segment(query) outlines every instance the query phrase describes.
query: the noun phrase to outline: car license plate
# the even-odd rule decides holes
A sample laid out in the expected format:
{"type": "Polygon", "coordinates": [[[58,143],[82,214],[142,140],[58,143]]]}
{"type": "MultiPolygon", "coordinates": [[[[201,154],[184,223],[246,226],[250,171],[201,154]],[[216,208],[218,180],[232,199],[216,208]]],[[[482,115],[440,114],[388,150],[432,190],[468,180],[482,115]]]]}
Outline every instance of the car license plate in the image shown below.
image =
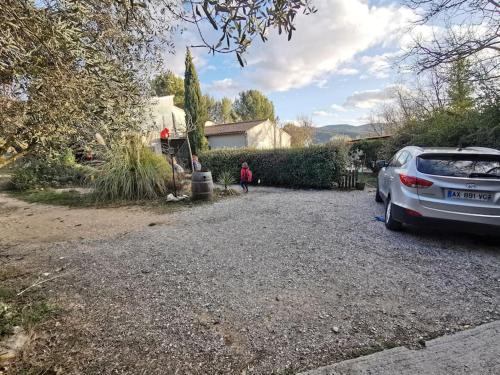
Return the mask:
{"type": "Polygon", "coordinates": [[[448,199],[459,200],[470,200],[487,202],[492,200],[493,195],[489,192],[463,191],[465,190],[447,190],[446,195],[448,199]]]}

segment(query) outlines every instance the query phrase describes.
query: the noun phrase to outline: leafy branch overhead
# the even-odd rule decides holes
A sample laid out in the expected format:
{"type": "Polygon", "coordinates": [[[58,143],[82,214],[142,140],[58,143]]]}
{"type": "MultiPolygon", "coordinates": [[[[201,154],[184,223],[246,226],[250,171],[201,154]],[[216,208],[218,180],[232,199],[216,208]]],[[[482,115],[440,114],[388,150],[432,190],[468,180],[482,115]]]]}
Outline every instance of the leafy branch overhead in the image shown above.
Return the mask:
{"type": "Polygon", "coordinates": [[[212,53],[235,53],[241,66],[246,65],[243,56],[255,37],[259,37],[263,42],[267,42],[269,29],[277,29],[280,35],[285,33],[289,41],[292,37],[293,33],[296,29],[294,23],[296,16],[300,13],[307,15],[317,11],[312,5],[310,0],[283,0],[279,1],[267,0],[234,1],[230,0],[220,1],[188,1],[181,18],[195,24],[202,40],[203,44],[193,47],[208,47],[212,53]],[[215,42],[208,41],[200,26],[205,20],[209,22],[213,29],[219,32],[219,39],[215,42]]]}
{"type": "MultiPolygon", "coordinates": [[[[173,36],[176,30],[185,26],[187,22],[196,25],[204,47],[209,48],[212,53],[235,53],[240,63],[245,64],[242,55],[257,35],[266,42],[268,29],[275,29],[291,38],[294,30],[294,21],[299,13],[308,14],[315,11],[307,0],[195,1],[159,0],[36,0],[2,0],[0,4],[0,105],[0,154],[11,147],[44,153],[58,153],[68,147],[75,148],[92,145],[96,133],[102,134],[108,141],[125,131],[139,129],[145,121],[145,108],[150,87],[147,74],[162,65],[165,51],[174,51],[173,36]],[[209,44],[203,31],[207,25],[220,33],[217,42],[209,44]]],[[[178,105],[182,100],[182,88],[174,81],[178,105]]],[[[158,90],[164,84],[158,81],[158,90]]]]}

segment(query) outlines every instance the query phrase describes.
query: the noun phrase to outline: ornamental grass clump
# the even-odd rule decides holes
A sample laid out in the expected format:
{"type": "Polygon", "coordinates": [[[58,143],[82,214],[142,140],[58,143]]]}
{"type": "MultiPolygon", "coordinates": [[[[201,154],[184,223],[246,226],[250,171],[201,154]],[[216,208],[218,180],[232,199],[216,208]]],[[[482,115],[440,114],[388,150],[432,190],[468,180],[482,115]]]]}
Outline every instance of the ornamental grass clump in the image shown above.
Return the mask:
{"type": "Polygon", "coordinates": [[[93,182],[95,190],[94,194],[98,201],[121,201],[157,199],[166,195],[172,189],[172,171],[170,166],[163,156],[155,153],[147,145],[141,135],[128,135],[120,142],[112,146],[108,151],[107,160],[102,167],[101,171],[96,176],[93,182]]]}
{"type": "Polygon", "coordinates": [[[223,171],[220,175],[219,174],[218,183],[224,186],[224,191],[228,191],[228,187],[236,182],[236,180],[231,171],[223,171]]]}

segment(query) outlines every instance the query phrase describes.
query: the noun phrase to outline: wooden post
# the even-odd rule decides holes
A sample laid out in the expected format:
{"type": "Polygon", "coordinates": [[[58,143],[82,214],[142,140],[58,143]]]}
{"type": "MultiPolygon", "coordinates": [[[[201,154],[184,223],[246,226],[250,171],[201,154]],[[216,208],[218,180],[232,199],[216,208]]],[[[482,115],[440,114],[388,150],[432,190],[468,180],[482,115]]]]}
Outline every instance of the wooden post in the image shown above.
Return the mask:
{"type": "Polygon", "coordinates": [[[177,137],[177,132],[175,118],[174,114],[172,111],[172,116],[173,132],[175,137],[177,137]]]}
{"type": "Polygon", "coordinates": [[[192,152],[191,150],[189,136],[188,126],[186,123],[186,139],[188,146],[189,158],[191,170],[191,173],[194,173],[194,168],[192,158],[192,152]]]}

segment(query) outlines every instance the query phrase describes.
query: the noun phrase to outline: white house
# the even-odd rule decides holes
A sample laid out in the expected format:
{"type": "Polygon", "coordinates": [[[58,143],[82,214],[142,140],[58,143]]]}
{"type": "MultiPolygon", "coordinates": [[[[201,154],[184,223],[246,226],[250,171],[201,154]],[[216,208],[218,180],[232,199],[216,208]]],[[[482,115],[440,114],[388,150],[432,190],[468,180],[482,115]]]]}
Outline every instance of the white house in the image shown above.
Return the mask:
{"type": "Polygon", "coordinates": [[[249,121],[221,124],[215,124],[207,123],[205,127],[205,136],[207,137],[209,145],[211,149],[228,148],[235,148],[252,147],[260,149],[281,148],[290,147],[292,137],[269,120],[256,120],[254,121],[249,121]]]}
{"type": "Polygon", "coordinates": [[[143,130],[149,134],[149,139],[156,152],[161,152],[160,132],[165,128],[168,128],[172,138],[178,135],[184,136],[186,128],[185,119],[185,110],[174,105],[174,95],[168,95],[170,96],[156,97],[151,98],[146,121],[143,125],[143,130]]]}

